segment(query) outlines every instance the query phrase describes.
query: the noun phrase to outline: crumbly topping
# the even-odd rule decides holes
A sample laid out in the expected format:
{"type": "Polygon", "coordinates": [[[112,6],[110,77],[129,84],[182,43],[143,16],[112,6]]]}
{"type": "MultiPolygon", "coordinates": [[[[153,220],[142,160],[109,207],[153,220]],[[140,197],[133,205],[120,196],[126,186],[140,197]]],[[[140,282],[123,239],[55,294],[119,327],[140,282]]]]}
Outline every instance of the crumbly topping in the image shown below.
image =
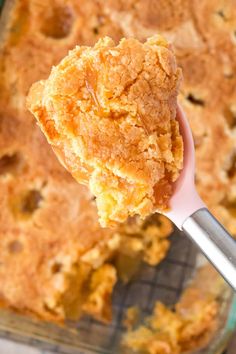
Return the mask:
{"type": "Polygon", "coordinates": [[[117,278],[116,273],[116,269],[112,265],[108,264],[104,264],[94,272],[91,278],[89,286],[89,295],[83,307],[83,311],[93,316],[98,320],[106,322],[110,322],[112,318],[111,303],[111,295],[113,291],[113,288],[116,282],[117,278]]]}
{"type": "Polygon", "coordinates": [[[39,82],[33,85],[28,100],[29,109],[34,113],[44,133],[65,166],[80,183],[88,184],[96,198],[101,224],[111,226],[115,223],[125,221],[129,215],[139,214],[143,217],[157,210],[166,209],[172,190],[172,184],[176,179],[182,166],[183,152],[182,141],[176,119],[176,100],[181,74],[180,69],[177,68],[174,56],[170,46],[161,36],[155,35],[143,44],[134,39],[122,39],[117,47],[108,36],[99,40],[94,47],[77,47],[64,58],[59,65],[53,68],[48,80],[39,82]]]}
{"type": "Polygon", "coordinates": [[[173,230],[172,225],[166,217],[160,214],[156,214],[143,220],[139,217],[128,219],[128,221],[120,226],[117,231],[121,238],[121,245],[124,247],[120,247],[118,251],[118,256],[116,257],[118,273],[123,281],[127,281],[135,271],[142,260],[153,266],[158,264],[165,258],[170,246],[170,242],[168,238],[172,230],[173,230]]]}

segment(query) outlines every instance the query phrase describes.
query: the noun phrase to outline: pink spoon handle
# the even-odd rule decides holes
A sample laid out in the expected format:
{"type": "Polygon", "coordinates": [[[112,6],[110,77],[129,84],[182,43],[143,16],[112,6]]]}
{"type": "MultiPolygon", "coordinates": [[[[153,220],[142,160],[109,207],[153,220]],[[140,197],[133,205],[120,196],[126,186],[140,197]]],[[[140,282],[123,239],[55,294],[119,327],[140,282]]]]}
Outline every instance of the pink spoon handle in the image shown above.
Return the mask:
{"type": "Polygon", "coordinates": [[[170,201],[170,209],[165,215],[171,219],[180,230],[182,229],[182,224],[187,218],[189,216],[199,209],[205,207],[205,205],[199,196],[196,190],[194,181],[195,163],[195,157],[194,144],[192,135],[190,127],[184,112],[180,106],[178,108],[177,115],[180,127],[180,131],[183,138],[184,144],[184,163],[183,168],[179,177],[174,186],[174,190],[173,195],[170,201]]]}
{"type": "Polygon", "coordinates": [[[230,235],[208,210],[199,196],[196,190],[194,180],[195,162],[194,145],[190,127],[184,113],[180,107],[178,107],[177,117],[179,118],[180,130],[183,137],[184,145],[184,164],[183,169],[179,178],[175,184],[173,195],[170,201],[170,210],[164,214],[171,219],[179,229],[184,231],[198,246],[208,259],[215,267],[236,292],[236,241],[230,235]]]}

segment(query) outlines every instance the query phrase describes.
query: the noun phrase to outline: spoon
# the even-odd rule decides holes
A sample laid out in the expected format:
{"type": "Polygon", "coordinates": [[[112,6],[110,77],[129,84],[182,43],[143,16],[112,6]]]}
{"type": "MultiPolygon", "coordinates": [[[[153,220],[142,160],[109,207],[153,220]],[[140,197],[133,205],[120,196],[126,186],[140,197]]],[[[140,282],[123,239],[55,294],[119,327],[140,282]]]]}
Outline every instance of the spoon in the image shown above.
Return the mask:
{"type": "Polygon", "coordinates": [[[218,271],[236,292],[236,242],[232,237],[216,219],[210,212],[198,194],[196,190],[194,179],[195,171],[195,157],[193,137],[185,114],[180,106],[177,108],[177,117],[180,127],[180,132],[183,138],[184,144],[184,165],[180,175],[174,185],[174,191],[170,201],[170,210],[164,213],[174,224],[194,241],[205,255],[218,271]]]}

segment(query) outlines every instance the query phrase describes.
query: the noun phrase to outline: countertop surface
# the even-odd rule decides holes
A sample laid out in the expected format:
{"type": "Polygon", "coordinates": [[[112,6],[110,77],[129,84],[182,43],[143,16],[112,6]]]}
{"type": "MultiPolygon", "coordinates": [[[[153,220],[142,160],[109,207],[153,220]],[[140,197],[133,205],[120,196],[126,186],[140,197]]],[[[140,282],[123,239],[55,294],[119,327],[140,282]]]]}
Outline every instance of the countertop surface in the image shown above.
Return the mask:
{"type": "Polygon", "coordinates": [[[16,343],[15,342],[3,339],[0,339],[0,354],[53,354],[53,353],[46,351],[40,350],[35,348],[20,344],[16,343]]]}

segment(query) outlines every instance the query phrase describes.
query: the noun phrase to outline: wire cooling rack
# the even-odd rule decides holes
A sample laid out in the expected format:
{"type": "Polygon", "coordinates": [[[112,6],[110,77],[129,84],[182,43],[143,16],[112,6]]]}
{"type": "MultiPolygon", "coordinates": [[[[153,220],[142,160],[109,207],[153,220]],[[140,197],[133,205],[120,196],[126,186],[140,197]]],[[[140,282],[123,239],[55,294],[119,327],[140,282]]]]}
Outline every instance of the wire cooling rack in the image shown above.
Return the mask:
{"type": "Polygon", "coordinates": [[[96,347],[101,349],[101,353],[114,353],[119,348],[120,338],[124,329],[122,324],[127,308],[131,306],[137,305],[141,311],[141,318],[151,314],[155,303],[158,300],[170,306],[176,303],[186,283],[191,276],[195,268],[197,251],[195,246],[181,232],[175,231],[170,238],[171,242],[171,247],[166,259],[156,267],[152,267],[145,264],[143,265],[133,281],[125,285],[120,282],[116,286],[113,297],[113,319],[111,324],[107,325],[101,323],[90,318],[84,318],[79,324],[77,328],[83,333],[83,338],[85,342],[96,343],[96,347]]]}

